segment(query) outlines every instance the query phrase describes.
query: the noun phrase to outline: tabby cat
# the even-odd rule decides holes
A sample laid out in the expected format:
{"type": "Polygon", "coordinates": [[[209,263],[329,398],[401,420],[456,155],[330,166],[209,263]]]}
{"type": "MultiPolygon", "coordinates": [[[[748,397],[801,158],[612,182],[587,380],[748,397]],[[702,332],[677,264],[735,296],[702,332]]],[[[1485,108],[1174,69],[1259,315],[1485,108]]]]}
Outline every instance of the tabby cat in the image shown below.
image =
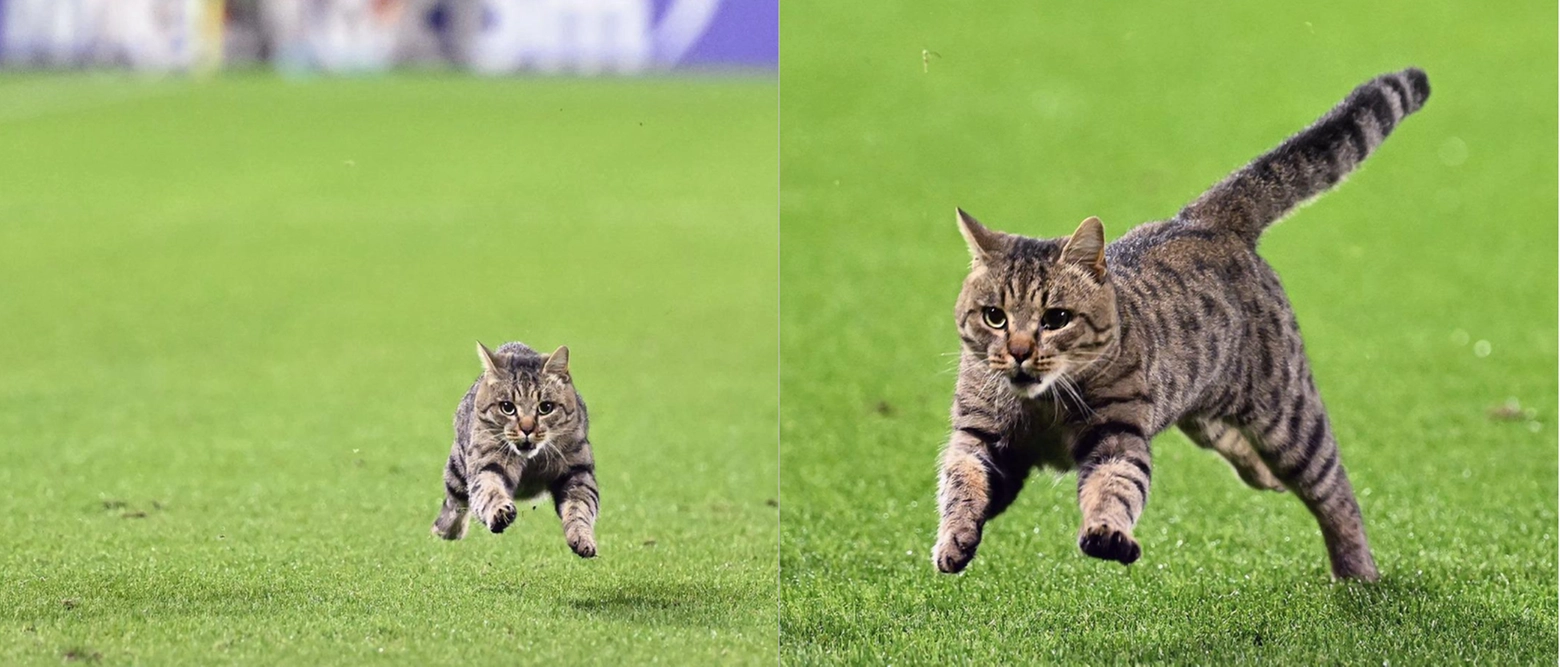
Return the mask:
{"type": "Polygon", "coordinates": [[[1107,247],[1100,220],[1090,217],[1067,239],[1037,239],[990,230],[960,210],[956,219],[974,258],[954,311],[962,345],[950,440],[941,456],[939,492],[940,528],[932,559],[941,572],[961,572],[974,556],[985,523],[1010,506],[1032,467],[1077,468],[1077,496],[1082,516],[1078,545],[1088,556],[1131,564],[1142,554],[1132,532],[1148,498],[1151,475],[1150,437],[1175,424],[1199,446],[1220,452],[1250,487],[1293,491],[1318,520],[1335,578],[1378,579],[1356,501],[1304,352],[1300,332],[1276,273],[1255,251],[1263,229],[1338,183],[1378,146],[1402,119],[1422,106],[1430,93],[1427,76],[1413,68],[1367,81],[1315,123],[1221,181],[1170,220],[1140,225],[1107,247]]]}
{"type": "Polygon", "coordinates": [[[549,491],[560,519],[568,546],[578,555],[587,559],[596,556],[594,529],[599,503],[585,404],[573,384],[568,366],[569,350],[562,346],[550,355],[541,355],[522,343],[510,342],[493,351],[479,343],[477,347],[484,371],[460,402],[454,417],[455,439],[443,474],[446,494],[441,512],[432,527],[433,534],[448,540],[460,539],[466,531],[468,509],[494,533],[501,533],[517,518],[515,499],[528,499],[549,491]]]}

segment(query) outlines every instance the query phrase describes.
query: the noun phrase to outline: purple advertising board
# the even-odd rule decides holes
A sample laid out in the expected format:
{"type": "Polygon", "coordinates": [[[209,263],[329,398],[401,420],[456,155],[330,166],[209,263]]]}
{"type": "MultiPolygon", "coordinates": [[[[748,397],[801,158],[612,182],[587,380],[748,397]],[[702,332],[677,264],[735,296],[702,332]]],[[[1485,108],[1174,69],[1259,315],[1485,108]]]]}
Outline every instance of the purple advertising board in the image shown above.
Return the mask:
{"type": "Polygon", "coordinates": [[[774,69],[778,58],[778,0],[478,0],[476,4],[441,3],[433,9],[445,18],[442,28],[464,64],[477,71],[492,74],[527,71],[590,73],[604,72],[627,73],[678,68],[693,69],[774,69]]]}
{"type": "MultiPolygon", "coordinates": [[[[681,67],[718,67],[777,68],[779,47],[778,0],[712,0],[708,4],[714,5],[712,14],[702,29],[681,54],[664,53],[666,57],[676,56],[671,65],[681,67]]],[[[688,0],[654,0],[654,18],[656,26],[661,26],[676,5],[688,4],[688,0]]]]}

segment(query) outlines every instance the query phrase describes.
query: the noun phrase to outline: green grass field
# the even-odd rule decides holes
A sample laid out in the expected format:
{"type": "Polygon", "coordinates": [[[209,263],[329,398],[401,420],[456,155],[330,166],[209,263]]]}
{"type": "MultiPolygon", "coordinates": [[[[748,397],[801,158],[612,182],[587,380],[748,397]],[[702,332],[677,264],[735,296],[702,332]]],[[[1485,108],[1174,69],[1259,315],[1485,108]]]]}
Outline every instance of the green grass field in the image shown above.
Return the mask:
{"type": "Polygon", "coordinates": [[[719,663],[772,664],[776,649],[775,80],[515,81],[420,77],[288,83],[258,74],[203,82],[150,82],[86,76],[8,76],[0,86],[0,443],[0,664],[210,664],[428,664],[719,663]],[[476,530],[462,543],[432,538],[453,407],[480,370],[472,341],[570,345],[576,380],[591,408],[603,504],[599,559],[584,562],[568,551],[550,504],[529,511],[502,537],[476,530]]]}
{"type": "Polygon", "coordinates": [[[1556,10],[1552,4],[1305,3],[1211,6],[1004,2],[971,6],[924,1],[893,3],[788,2],[782,7],[781,652],[786,663],[1199,663],[1352,664],[1551,663],[1556,655],[1556,10]],[[1261,250],[1286,280],[1359,497],[1384,581],[1374,586],[1331,584],[1316,524],[1292,496],[1248,491],[1221,460],[1172,432],[1155,440],[1154,490],[1137,532],[1145,556],[1129,569],[1079,553],[1073,476],[1034,479],[1010,511],[989,525],[978,557],[963,576],[939,576],[928,558],[936,526],[934,460],[946,436],[957,341],[950,312],[968,261],[952,215],[957,204],[998,229],[1056,237],[1098,214],[1113,238],[1137,222],[1167,217],[1217,179],[1297,131],[1371,76],[1412,64],[1429,72],[1433,96],[1350,181],[1267,234],[1261,250]],[[1537,412],[1531,420],[1495,421],[1486,412],[1513,397],[1537,412]]]}

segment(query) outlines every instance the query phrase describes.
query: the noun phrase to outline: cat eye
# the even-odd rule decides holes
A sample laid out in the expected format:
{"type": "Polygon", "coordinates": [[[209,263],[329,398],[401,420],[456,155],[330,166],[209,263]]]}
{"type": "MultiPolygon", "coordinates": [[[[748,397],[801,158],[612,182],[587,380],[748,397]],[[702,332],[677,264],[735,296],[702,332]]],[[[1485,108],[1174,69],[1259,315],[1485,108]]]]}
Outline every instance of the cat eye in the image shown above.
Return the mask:
{"type": "Polygon", "coordinates": [[[1042,314],[1041,321],[1042,328],[1049,330],[1055,330],[1063,328],[1069,324],[1072,318],[1072,313],[1066,309],[1055,308],[1048,309],[1042,314]]]}
{"type": "Polygon", "coordinates": [[[498,406],[501,412],[506,415],[514,415],[516,411],[515,406],[512,402],[506,401],[499,401],[498,406]]]}
{"type": "Polygon", "coordinates": [[[547,415],[554,411],[555,406],[552,402],[544,401],[538,405],[538,413],[541,415],[547,415]]]}
{"type": "Polygon", "coordinates": [[[1002,329],[1007,325],[1007,320],[1005,312],[998,308],[992,307],[985,307],[983,310],[983,317],[985,324],[994,329],[1002,329]]]}

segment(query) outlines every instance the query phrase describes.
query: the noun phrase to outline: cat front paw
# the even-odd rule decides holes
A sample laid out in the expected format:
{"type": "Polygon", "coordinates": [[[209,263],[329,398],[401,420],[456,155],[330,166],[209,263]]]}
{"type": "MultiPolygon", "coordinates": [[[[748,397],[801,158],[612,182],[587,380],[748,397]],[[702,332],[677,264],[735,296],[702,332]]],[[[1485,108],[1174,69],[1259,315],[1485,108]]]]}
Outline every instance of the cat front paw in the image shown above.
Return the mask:
{"type": "Polygon", "coordinates": [[[1087,527],[1081,532],[1079,539],[1079,547],[1086,554],[1095,558],[1120,562],[1124,565],[1129,565],[1141,557],[1141,546],[1129,533],[1105,524],[1095,524],[1087,527]]]}
{"type": "Polygon", "coordinates": [[[940,572],[951,574],[961,572],[973,558],[981,538],[979,528],[971,525],[945,527],[939,531],[939,538],[933,549],[933,561],[940,572]]]}
{"type": "Polygon", "coordinates": [[[581,530],[579,531],[572,531],[565,537],[568,545],[574,553],[583,558],[594,558],[597,553],[596,543],[592,534],[587,530],[581,530]]]}
{"type": "Polygon", "coordinates": [[[505,502],[491,511],[485,523],[493,533],[501,533],[513,523],[517,516],[517,512],[516,508],[512,502],[505,502]]]}

